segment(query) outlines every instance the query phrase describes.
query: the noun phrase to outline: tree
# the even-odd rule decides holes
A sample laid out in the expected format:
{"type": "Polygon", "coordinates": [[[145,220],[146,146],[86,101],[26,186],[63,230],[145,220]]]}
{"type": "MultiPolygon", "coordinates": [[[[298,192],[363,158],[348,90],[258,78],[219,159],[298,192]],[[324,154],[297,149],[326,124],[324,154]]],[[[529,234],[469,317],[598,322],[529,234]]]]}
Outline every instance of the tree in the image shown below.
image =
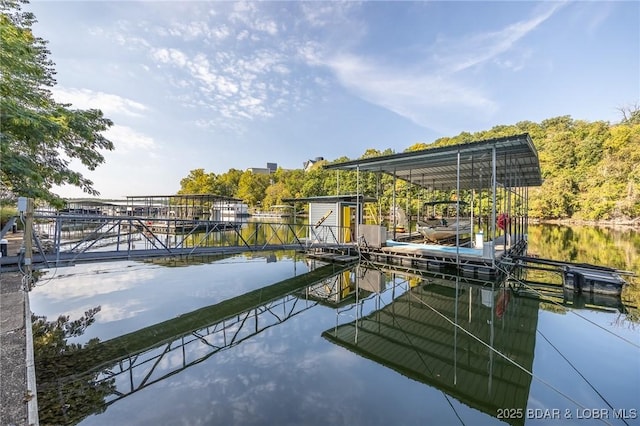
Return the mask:
{"type": "Polygon", "coordinates": [[[203,168],[198,168],[190,171],[189,175],[180,181],[181,188],[178,192],[178,194],[208,194],[213,193],[214,184],[216,177],[214,173],[205,173],[203,168]]]}
{"type": "Polygon", "coordinates": [[[268,208],[274,205],[278,205],[283,204],[282,198],[290,198],[291,196],[284,183],[285,182],[277,182],[268,186],[265,191],[265,196],[262,202],[262,208],[268,208]]]}
{"type": "Polygon", "coordinates": [[[59,316],[56,320],[48,321],[46,317],[32,315],[33,343],[38,397],[39,419],[42,424],[77,424],[90,415],[104,412],[107,406],[105,399],[116,392],[115,378],[104,378],[112,366],[105,366],[97,371],[94,367],[94,359],[82,356],[83,349],[92,348],[99,344],[99,338],[90,339],[86,344],[69,343],[70,339],[82,335],[95,320],[95,315],[102,309],[98,306],[87,311],[79,318],[71,321],[69,316],[59,316]],[[73,376],[73,380],[61,380],[61,377],[73,376]],[[73,364],[69,362],[71,356],[74,360],[73,364]]]}
{"type": "Polygon", "coordinates": [[[214,183],[213,192],[215,194],[230,197],[236,197],[238,192],[238,188],[240,179],[243,173],[241,170],[233,169],[233,168],[228,170],[228,172],[218,176],[214,183]]]}
{"type": "Polygon", "coordinates": [[[251,206],[255,206],[265,198],[266,189],[269,185],[269,176],[264,174],[255,174],[250,171],[245,171],[241,176],[239,181],[238,188],[237,197],[241,199],[251,206]]]}
{"type": "Polygon", "coordinates": [[[34,14],[21,11],[24,0],[0,0],[0,9],[0,94],[0,180],[3,189],[17,195],[44,200],[56,206],[63,206],[63,200],[51,190],[54,185],[69,184],[80,187],[87,194],[98,195],[91,181],[69,167],[71,160],[76,159],[92,171],[105,160],[100,150],[113,150],[113,144],[101,134],[113,124],[99,109],[82,110],[70,109],[71,105],[58,103],[54,100],[50,90],[56,83],[54,77],[54,64],[49,58],[50,53],[46,47],[46,41],[33,35],[31,27],[35,20],[34,14]]]}
{"type": "Polygon", "coordinates": [[[301,193],[301,190],[305,180],[305,174],[304,170],[300,169],[290,170],[286,170],[279,168],[275,174],[275,178],[277,182],[281,182],[284,184],[286,192],[288,193],[290,197],[300,197],[301,193]]]}
{"type": "Polygon", "coordinates": [[[636,103],[634,105],[630,105],[618,108],[618,109],[622,116],[621,124],[635,125],[640,124],[640,104],[636,103]]]}

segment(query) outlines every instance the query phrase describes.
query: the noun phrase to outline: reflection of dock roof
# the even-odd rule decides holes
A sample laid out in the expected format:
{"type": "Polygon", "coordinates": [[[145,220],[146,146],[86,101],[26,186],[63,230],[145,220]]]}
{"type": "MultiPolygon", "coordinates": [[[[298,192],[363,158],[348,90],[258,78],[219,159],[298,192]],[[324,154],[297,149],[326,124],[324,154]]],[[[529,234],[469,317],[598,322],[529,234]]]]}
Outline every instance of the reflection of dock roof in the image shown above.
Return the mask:
{"type": "Polygon", "coordinates": [[[358,170],[372,172],[383,172],[421,187],[448,190],[456,188],[459,169],[460,189],[467,189],[487,187],[493,166],[492,152],[495,148],[496,156],[496,176],[497,182],[521,187],[540,186],[542,182],[538,155],[529,134],[523,134],[454,145],[436,147],[423,150],[336,163],[325,166],[326,169],[358,170]],[[458,152],[460,156],[460,164],[458,169],[458,152]]]}
{"type": "MultiPolygon", "coordinates": [[[[463,321],[458,321],[459,326],[486,342],[490,342],[493,334],[493,347],[530,371],[533,363],[538,311],[538,301],[520,298],[511,301],[510,309],[516,308],[519,319],[505,318],[504,322],[494,317],[492,309],[486,305],[484,292],[490,292],[490,299],[494,300],[495,293],[489,288],[480,290],[471,286],[464,286],[458,291],[473,292],[474,297],[472,322],[467,319],[468,296],[455,297],[456,287],[431,284],[413,288],[386,306],[361,319],[324,331],[323,337],[360,355],[393,369],[410,378],[435,387],[468,405],[495,417],[499,409],[506,408],[526,409],[532,376],[496,354],[490,354],[487,347],[463,332],[455,333],[452,324],[420,302],[426,303],[451,320],[455,319],[457,303],[459,312],[465,312],[463,321]]],[[[509,423],[522,424],[524,419],[515,419],[509,423]]]]}

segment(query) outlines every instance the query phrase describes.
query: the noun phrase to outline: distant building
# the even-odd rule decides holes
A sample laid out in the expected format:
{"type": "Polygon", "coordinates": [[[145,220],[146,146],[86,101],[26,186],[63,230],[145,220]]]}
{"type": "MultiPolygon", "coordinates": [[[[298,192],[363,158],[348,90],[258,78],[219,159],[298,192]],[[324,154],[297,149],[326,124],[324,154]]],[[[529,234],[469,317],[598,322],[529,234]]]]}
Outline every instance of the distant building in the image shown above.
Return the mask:
{"type": "Polygon", "coordinates": [[[306,172],[310,171],[313,165],[320,161],[322,161],[325,159],[322,157],[316,157],[315,159],[306,161],[303,164],[303,168],[305,172],[306,172]]]}
{"type": "Polygon", "coordinates": [[[249,171],[255,174],[266,174],[268,175],[276,172],[278,167],[276,163],[266,163],[267,168],[248,168],[247,171],[249,171]]]}

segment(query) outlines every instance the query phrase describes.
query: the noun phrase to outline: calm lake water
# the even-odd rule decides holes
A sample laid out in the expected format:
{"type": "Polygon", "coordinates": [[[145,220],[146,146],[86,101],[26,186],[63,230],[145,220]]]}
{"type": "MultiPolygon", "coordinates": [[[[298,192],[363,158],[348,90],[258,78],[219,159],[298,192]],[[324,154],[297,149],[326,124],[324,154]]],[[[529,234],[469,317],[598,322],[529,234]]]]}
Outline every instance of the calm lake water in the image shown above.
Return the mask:
{"type": "MultiPolygon", "coordinates": [[[[346,270],[309,261],[294,251],[179,260],[104,262],[47,271],[30,294],[31,310],[37,318],[34,327],[40,424],[125,425],[383,425],[601,424],[622,425],[640,424],[640,326],[638,322],[638,282],[633,280],[621,298],[578,300],[556,288],[536,287],[505,290],[499,284],[439,273],[414,274],[380,265],[362,265],[346,270]],[[326,277],[305,282],[309,270],[326,277]]],[[[529,254],[561,260],[599,264],[640,273],[640,236],[637,232],[584,227],[532,226],[529,235],[529,254]]],[[[543,284],[558,281],[552,274],[533,272],[518,277],[543,284]]]]}

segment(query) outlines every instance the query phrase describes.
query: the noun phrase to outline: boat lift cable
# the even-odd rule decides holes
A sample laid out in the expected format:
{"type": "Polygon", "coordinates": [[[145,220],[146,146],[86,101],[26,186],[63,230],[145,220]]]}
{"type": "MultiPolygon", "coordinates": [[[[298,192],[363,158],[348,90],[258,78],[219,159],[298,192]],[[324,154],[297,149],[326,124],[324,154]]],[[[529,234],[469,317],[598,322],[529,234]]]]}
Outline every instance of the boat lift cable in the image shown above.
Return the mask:
{"type": "MultiPolygon", "coordinates": [[[[593,390],[611,409],[613,412],[615,409],[609,402],[593,385],[573,364],[570,360],[566,357],[562,353],[541,331],[537,330],[538,333],[574,370],[593,390]]],[[[627,426],[628,424],[624,418],[621,419],[627,426]]]]}
{"type": "MultiPolygon", "coordinates": [[[[432,377],[434,376],[433,371],[429,367],[425,360],[423,358],[419,351],[416,349],[407,333],[402,328],[402,333],[404,334],[406,339],[410,342],[411,347],[414,348],[424,367],[428,370],[432,377]]],[[[462,425],[466,425],[453,405],[449,397],[445,392],[441,390],[441,392],[447,401],[447,402],[462,425]]],[[[380,267],[372,263],[368,266],[370,266],[382,273],[385,273],[380,267]]],[[[392,314],[394,321],[396,320],[396,315],[392,314]]],[[[408,293],[411,293],[410,289],[408,293]]]]}
{"type": "MultiPolygon", "coordinates": [[[[605,328],[580,314],[573,309],[571,309],[570,312],[582,319],[588,322],[594,326],[631,345],[639,349],[640,349],[640,345],[605,328]]],[[[528,289],[536,293],[538,296],[543,297],[543,295],[537,290],[518,278],[514,277],[505,269],[496,264],[496,269],[504,273],[513,280],[522,285],[528,289]]],[[[565,306],[557,302],[550,300],[549,302],[561,307],[566,308],[565,306]]]]}
{"type": "MultiPolygon", "coordinates": [[[[404,329],[405,328],[400,327],[400,330],[416,353],[418,357],[431,376],[435,378],[433,370],[429,367],[427,363],[424,359],[422,355],[418,350],[413,343],[411,339],[404,329]]],[[[447,402],[462,425],[466,425],[460,416],[453,404],[450,398],[445,391],[441,390],[440,391],[445,398],[447,402]]],[[[396,316],[393,312],[389,314],[393,317],[394,322],[397,322],[396,316]]],[[[408,293],[413,294],[409,287],[408,293]]]]}
{"type": "MultiPolygon", "coordinates": [[[[501,352],[485,342],[481,339],[459,325],[430,305],[420,298],[410,292],[410,293],[418,302],[423,304],[445,320],[483,345],[507,361],[523,371],[535,379],[560,395],[577,406],[582,409],[586,409],[588,408],[550,383],[534,374],[533,372],[527,369],[501,352]]],[[[613,425],[606,420],[607,419],[600,418],[601,421],[611,426],[613,425]]]]}
{"type": "MultiPolygon", "coordinates": [[[[537,332],[574,370],[593,390],[613,411],[614,408],[610,403],[576,367],[539,329],[537,332]]],[[[513,279],[536,293],[537,294],[542,297],[542,294],[521,280],[513,276],[513,279]]],[[[587,319],[579,315],[578,316],[606,331],[609,331],[587,319]]],[[[610,333],[619,338],[626,341],[627,340],[619,336],[614,333],[610,333]]],[[[627,420],[622,419],[624,423],[628,425],[627,420]]],[[[558,303],[554,301],[550,301],[553,303],[562,306],[558,303]]],[[[507,271],[502,271],[507,273],[507,276],[510,276],[507,271]]],[[[629,342],[635,346],[637,346],[633,342],[629,342]]],[[[576,312],[573,309],[572,312],[576,312]]]]}

